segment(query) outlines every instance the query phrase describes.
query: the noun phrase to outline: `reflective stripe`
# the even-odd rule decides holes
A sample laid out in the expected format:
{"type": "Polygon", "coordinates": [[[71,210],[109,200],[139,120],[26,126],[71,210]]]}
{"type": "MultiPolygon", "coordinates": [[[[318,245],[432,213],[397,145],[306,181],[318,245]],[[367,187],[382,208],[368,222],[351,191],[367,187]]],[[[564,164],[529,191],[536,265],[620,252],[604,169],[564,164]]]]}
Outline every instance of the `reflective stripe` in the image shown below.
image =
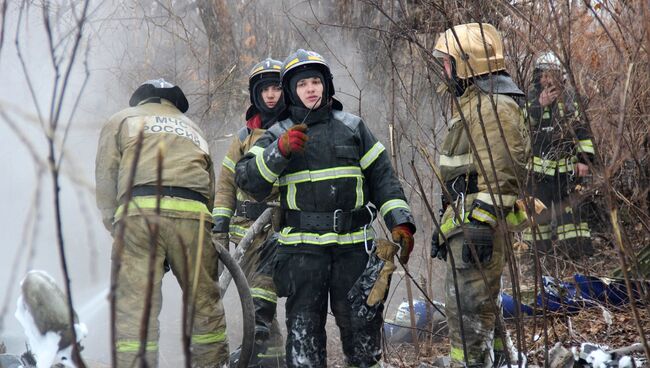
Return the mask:
{"type": "Polygon", "coordinates": [[[359,208],[364,205],[364,201],[363,182],[363,178],[359,177],[357,178],[356,189],[356,195],[355,208],[359,208]]]}
{"type": "Polygon", "coordinates": [[[229,224],[229,234],[232,235],[240,237],[244,237],[245,236],[247,231],[248,231],[248,227],[241,226],[239,225],[235,225],[231,224],[230,226],[229,224]]]}
{"type": "Polygon", "coordinates": [[[576,228],[575,224],[567,224],[558,226],[557,229],[558,240],[563,240],[576,238],[581,237],[590,237],[590,230],[587,222],[581,222],[576,228]]]}
{"type": "Polygon", "coordinates": [[[364,170],[370,166],[379,156],[385,149],[382,143],[376,142],[371,149],[366,152],[360,161],[360,167],[364,170]]]}
{"type": "Polygon", "coordinates": [[[409,211],[410,211],[410,208],[406,201],[405,201],[401,199],[394,199],[387,201],[381,206],[380,211],[380,212],[382,216],[386,216],[388,212],[389,212],[394,209],[399,208],[403,208],[409,211]]]}
{"type": "Polygon", "coordinates": [[[277,295],[274,291],[261,288],[252,288],[250,289],[251,293],[251,296],[254,298],[262,299],[273,303],[277,303],[277,295]]]}
{"type": "Polygon", "coordinates": [[[450,156],[444,155],[440,155],[439,162],[440,166],[459,167],[472,164],[473,162],[473,156],[470,152],[465,154],[450,156]]]}
{"type": "Polygon", "coordinates": [[[229,218],[233,216],[234,212],[232,209],[225,207],[215,207],[212,212],[212,216],[215,217],[219,217],[217,216],[223,217],[227,217],[229,218]]]}
{"type": "MultiPolygon", "coordinates": [[[[456,218],[455,215],[454,215],[441,224],[440,229],[441,233],[446,236],[448,234],[458,226],[456,222],[456,218]]],[[[463,223],[469,223],[468,218],[469,214],[467,211],[464,215],[463,223]]]]}
{"type": "Polygon", "coordinates": [[[286,185],[294,183],[294,184],[312,181],[310,182],[343,178],[364,177],[360,167],[354,166],[348,166],[346,167],[337,167],[319,170],[306,170],[286,175],[280,178],[280,185],[286,185]]]}
{"type": "Polygon", "coordinates": [[[493,342],[493,349],[496,350],[502,351],[504,348],[503,340],[501,338],[497,337],[496,337],[493,342]]]}
{"type": "Polygon", "coordinates": [[[526,222],[528,218],[526,212],[517,208],[513,209],[515,210],[509,212],[506,216],[506,223],[510,226],[518,226],[526,222]]]}
{"type": "Polygon", "coordinates": [[[279,176],[269,169],[264,160],[263,154],[257,154],[256,157],[256,163],[258,170],[260,174],[266,181],[270,183],[274,183],[278,177],[279,176]]]}
{"type": "Polygon", "coordinates": [[[577,152],[581,152],[593,154],[595,153],[592,140],[590,139],[586,139],[584,140],[580,140],[578,141],[577,152]]]}
{"type": "Polygon", "coordinates": [[[222,342],[226,342],[226,334],[225,330],[220,332],[197,335],[192,335],[192,344],[210,344],[222,342]]]}
{"type": "Polygon", "coordinates": [[[564,103],[560,102],[558,102],[558,109],[560,117],[564,117],[565,113],[564,108],[564,103]]]}
{"type": "Polygon", "coordinates": [[[482,192],[477,195],[476,199],[490,205],[494,206],[513,207],[517,199],[517,195],[497,194],[495,192],[495,197],[496,203],[493,203],[490,194],[485,192],[482,192]]]}
{"type": "Polygon", "coordinates": [[[550,119],[550,112],[548,107],[545,107],[543,113],[542,119],[550,119]]]}
{"type": "Polygon", "coordinates": [[[352,233],[336,234],[338,233],[328,233],[322,234],[301,232],[291,233],[289,232],[294,228],[286,227],[279,233],[279,243],[286,245],[307,244],[322,245],[335,243],[340,244],[351,244],[358,243],[373,239],[375,235],[373,228],[368,228],[366,232],[366,236],[364,236],[364,231],[360,230],[352,233]]]}
{"type": "Polygon", "coordinates": [[[493,226],[497,224],[497,217],[490,213],[490,212],[480,208],[476,207],[472,210],[472,218],[473,218],[479,221],[489,224],[493,226]]]}
{"type": "MultiPolygon", "coordinates": [[[[117,340],[115,346],[117,352],[125,353],[130,352],[138,352],[140,347],[140,340],[117,340]]],[[[145,351],[158,351],[158,343],[153,341],[147,341],[145,351]]]]}
{"type": "Polygon", "coordinates": [[[259,358],[280,358],[285,356],[285,347],[283,346],[280,346],[276,347],[268,347],[264,353],[258,353],[257,356],[259,358]]]}
{"type": "Polygon", "coordinates": [[[523,234],[523,240],[529,241],[540,240],[546,240],[551,239],[552,230],[550,225],[537,225],[537,231],[535,232],[535,236],[533,236],[533,228],[528,228],[524,229],[523,234]]]}
{"type": "Polygon", "coordinates": [[[225,156],[223,160],[222,165],[227,169],[234,173],[236,164],[234,161],[227,156],[225,156]]]}
{"type": "Polygon", "coordinates": [[[299,210],[297,203],[296,197],[297,193],[296,183],[292,183],[288,185],[287,196],[287,205],[289,209],[298,210],[299,210]]]}
{"type": "Polygon", "coordinates": [[[574,156],[568,158],[559,160],[557,162],[558,172],[562,173],[571,172],[575,171],[575,165],[573,165],[577,162],[577,158],[574,156]]]}
{"type": "Polygon", "coordinates": [[[262,147],[256,146],[252,146],[249,150],[248,152],[251,153],[256,156],[261,154],[265,151],[264,150],[262,147]]]}
{"type": "Polygon", "coordinates": [[[459,362],[463,362],[463,367],[464,365],[464,359],[465,355],[463,350],[461,349],[463,348],[459,348],[452,346],[451,345],[450,354],[450,358],[455,361],[459,362]]]}
{"type": "MultiPolygon", "coordinates": [[[[206,205],[200,202],[191,200],[168,197],[160,197],[160,210],[170,210],[188,212],[203,212],[209,216],[211,215],[206,205]]],[[[132,213],[138,209],[156,209],[156,197],[144,196],[139,196],[131,199],[129,203],[129,213],[132,213]]],[[[124,210],[124,206],[122,203],[115,212],[115,218],[118,219],[121,217],[124,210]]]]}

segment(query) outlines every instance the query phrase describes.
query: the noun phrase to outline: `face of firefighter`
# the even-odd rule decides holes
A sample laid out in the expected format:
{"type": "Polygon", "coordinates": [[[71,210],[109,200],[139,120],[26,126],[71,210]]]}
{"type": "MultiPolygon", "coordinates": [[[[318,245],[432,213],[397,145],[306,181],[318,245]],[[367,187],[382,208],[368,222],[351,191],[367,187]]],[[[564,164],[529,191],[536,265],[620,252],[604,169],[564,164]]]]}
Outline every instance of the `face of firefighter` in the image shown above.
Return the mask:
{"type": "Polygon", "coordinates": [[[312,77],[299,80],[296,85],[296,93],[300,99],[303,105],[308,108],[312,108],[317,109],[322,103],[322,98],[324,87],[320,78],[316,77],[312,77]]]}
{"type": "Polygon", "coordinates": [[[547,70],[542,72],[540,79],[540,83],[543,89],[552,88],[550,87],[559,88],[561,84],[561,74],[559,71],[551,70],[547,70]]]}
{"type": "Polygon", "coordinates": [[[445,57],[444,55],[443,61],[444,71],[446,75],[446,77],[451,78],[452,78],[452,65],[450,57],[446,55],[445,57]]]}
{"type": "Polygon", "coordinates": [[[263,101],[267,108],[272,109],[275,107],[282,95],[282,90],[279,85],[270,85],[263,88],[261,92],[261,96],[263,101]]]}

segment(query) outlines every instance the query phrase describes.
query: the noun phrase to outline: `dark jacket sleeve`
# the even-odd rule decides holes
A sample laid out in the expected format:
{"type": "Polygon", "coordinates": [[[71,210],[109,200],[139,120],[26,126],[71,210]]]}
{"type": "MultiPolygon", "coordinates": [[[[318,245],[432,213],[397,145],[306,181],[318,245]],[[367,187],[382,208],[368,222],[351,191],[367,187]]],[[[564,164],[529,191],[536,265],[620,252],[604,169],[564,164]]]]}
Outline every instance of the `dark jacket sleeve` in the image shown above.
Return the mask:
{"type": "Polygon", "coordinates": [[[388,155],[382,143],[377,140],[361,120],[358,126],[358,135],[360,140],[361,154],[360,165],[366,180],[369,187],[370,201],[378,207],[389,229],[393,229],[397,225],[404,224],[409,225],[414,233],[416,229],[413,217],[409,206],[407,202],[401,185],[393,169],[388,155]]]}
{"type": "Polygon", "coordinates": [[[289,162],[280,152],[278,146],[278,138],[286,129],[277,124],[268,130],[258,139],[253,147],[237,162],[235,170],[235,181],[238,187],[258,201],[264,201],[272,191],[274,184],[289,162]]]}
{"type": "Polygon", "coordinates": [[[593,162],[595,152],[593,142],[593,137],[589,126],[585,120],[581,115],[579,106],[574,91],[568,91],[565,100],[565,104],[567,111],[566,118],[571,119],[573,132],[575,133],[575,146],[578,160],[582,163],[589,164],[593,162]]]}

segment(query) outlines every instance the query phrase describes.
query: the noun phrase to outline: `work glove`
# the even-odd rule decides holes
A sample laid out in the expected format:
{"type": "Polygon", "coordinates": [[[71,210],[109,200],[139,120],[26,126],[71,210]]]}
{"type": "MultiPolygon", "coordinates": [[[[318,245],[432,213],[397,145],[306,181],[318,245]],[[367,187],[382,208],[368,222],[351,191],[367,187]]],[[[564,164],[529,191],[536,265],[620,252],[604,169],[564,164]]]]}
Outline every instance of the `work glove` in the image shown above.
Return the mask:
{"type": "Polygon", "coordinates": [[[358,317],[363,318],[369,321],[373,319],[378,312],[390,284],[390,276],[396,268],[392,260],[397,251],[397,247],[393,244],[385,240],[376,240],[377,250],[370,255],[365,269],[347,294],[347,298],[350,303],[352,310],[358,317]],[[380,258],[384,257],[391,260],[389,261],[380,258]],[[372,306],[369,302],[373,302],[372,306]]]}
{"type": "Polygon", "coordinates": [[[399,259],[402,264],[407,264],[411,253],[414,246],[414,242],[413,233],[411,229],[407,224],[401,224],[394,227],[391,232],[392,240],[401,246],[399,259]]]}
{"type": "Polygon", "coordinates": [[[389,241],[382,239],[376,240],[376,254],[378,258],[385,262],[366,300],[366,304],[371,307],[376,305],[384,300],[387,291],[389,287],[392,273],[396,270],[396,266],[394,262],[394,258],[399,248],[389,241]]]}
{"type": "Polygon", "coordinates": [[[214,233],[213,231],[212,238],[212,239],[214,243],[222,246],[226,249],[230,249],[229,246],[229,234],[226,232],[222,232],[214,233]]]}
{"type": "Polygon", "coordinates": [[[292,153],[297,152],[303,152],[305,144],[308,140],[308,136],[304,133],[307,129],[307,124],[301,124],[295,125],[281,135],[278,141],[278,147],[281,153],[285,158],[289,157],[292,153]]]}
{"type": "Polygon", "coordinates": [[[439,238],[440,232],[437,227],[433,232],[431,243],[431,258],[437,258],[441,260],[446,261],[447,257],[447,248],[445,244],[440,244],[439,238]]]}

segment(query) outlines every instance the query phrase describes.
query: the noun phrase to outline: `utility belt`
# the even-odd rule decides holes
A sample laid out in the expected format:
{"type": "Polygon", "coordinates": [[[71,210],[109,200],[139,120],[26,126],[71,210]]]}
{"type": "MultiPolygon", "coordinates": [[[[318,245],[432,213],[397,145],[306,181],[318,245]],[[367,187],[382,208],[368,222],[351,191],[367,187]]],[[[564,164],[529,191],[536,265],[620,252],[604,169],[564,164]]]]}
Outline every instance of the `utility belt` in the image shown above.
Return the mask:
{"type": "Polygon", "coordinates": [[[284,210],[284,226],[289,226],[304,231],[325,231],[337,233],[347,233],[369,225],[373,222],[377,214],[376,208],[369,206],[349,211],[345,211],[338,209],[332,212],[313,212],[293,210],[284,210]]]}
{"type": "Polygon", "coordinates": [[[237,216],[244,217],[251,220],[256,220],[269,206],[266,202],[252,202],[247,200],[243,201],[237,200],[236,205],[236,210],[235,215],[237,216]]]}
{"type": "Polygon", "coordinates": [[[208,207],[210,207],[208,198],[201,194],[193,190],[184,187],[166,186],[159,187],[151,185],[141,185],[139,186],[133,187],[131,193],[133,197],[142,196],[155,196],[159,195],[162,197],[174,197],[186,199],[200,202],[204,204],[208,207]]]}
{"type": "Polygon", "coordinates": [[[469,194],[478,193],[478,173],[471,173],[469,174],[462,174],[451,180],[445,182],[445,188],[451,197],[450,199],[444,191],[442,194],[442,209],[444,210],[448,204],[456,202],[459,197],[464,197],[469,194]]]}

